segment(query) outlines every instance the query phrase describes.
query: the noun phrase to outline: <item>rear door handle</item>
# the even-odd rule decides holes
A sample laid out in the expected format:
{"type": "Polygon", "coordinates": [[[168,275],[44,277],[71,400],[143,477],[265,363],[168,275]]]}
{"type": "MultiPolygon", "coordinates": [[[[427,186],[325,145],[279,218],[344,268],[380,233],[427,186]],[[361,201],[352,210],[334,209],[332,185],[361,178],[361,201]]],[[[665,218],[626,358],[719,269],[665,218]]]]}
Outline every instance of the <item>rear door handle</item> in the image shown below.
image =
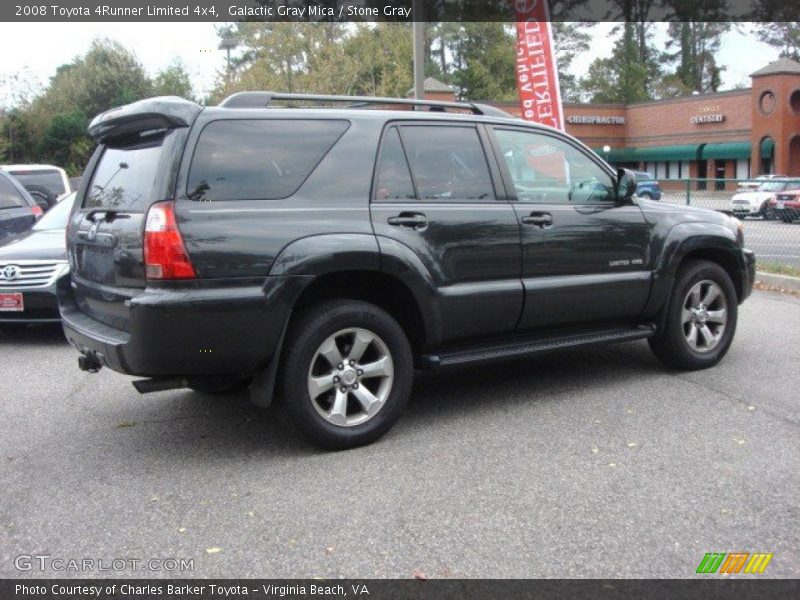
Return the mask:
{"type": "Polygon", "coordinates": [[[426,216],[421,213],[401,213],[400,215],[389,217],[387,220],[388,224],[396,226],[401,226],[410,227],[416,229],[425,227],[428,222],[426,216]]]}
{"type": "Polygon", "coordinates": [[[527,216],[522,218],[521,221],[523,224],[534,225],[543,228],[551,227],[553,224],[552,214],[544,212],[534,212],[527,216]]]}

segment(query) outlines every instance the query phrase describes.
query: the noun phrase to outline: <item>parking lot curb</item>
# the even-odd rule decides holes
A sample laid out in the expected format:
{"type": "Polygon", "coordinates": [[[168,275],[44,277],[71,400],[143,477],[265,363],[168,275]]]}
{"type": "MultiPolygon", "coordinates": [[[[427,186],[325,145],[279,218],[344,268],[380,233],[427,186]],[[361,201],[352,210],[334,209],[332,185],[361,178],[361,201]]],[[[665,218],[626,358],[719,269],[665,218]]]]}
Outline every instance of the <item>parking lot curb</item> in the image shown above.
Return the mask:
{"type": "Polygon", "coordinates": [[[800,277],[794,277],[786,275],[775,274],[757,271],[756,276],[756,281],[768,286],[796,291],[800,291],[800,277]]]}

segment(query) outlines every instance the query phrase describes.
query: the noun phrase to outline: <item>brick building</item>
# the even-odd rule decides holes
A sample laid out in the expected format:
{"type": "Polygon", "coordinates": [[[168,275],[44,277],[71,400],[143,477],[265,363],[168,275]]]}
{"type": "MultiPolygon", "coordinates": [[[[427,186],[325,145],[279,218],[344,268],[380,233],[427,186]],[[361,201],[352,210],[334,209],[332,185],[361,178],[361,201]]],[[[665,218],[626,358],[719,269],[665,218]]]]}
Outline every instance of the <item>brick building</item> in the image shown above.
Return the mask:
{"type": "MultiPolygon", "coordinates": [[[[752,88],[630,104],[564,104],[566,130],[614,164],[650,171],[667,187],[681,185],[678,180],[686,178],[743,179],[765,173],[775,173],[800,176],[800,63],[787,58],[782,58],[751,74],[752,88]],[[612,149],[606,155],[602,148],[607,145],[612,149]]],[[[426,98],[452,101],[456,95],[443,84],[429,77],[425,84],[426,98]]],[[[488,102],[515,115],[520,113],[518,103],[488,102]]]]}

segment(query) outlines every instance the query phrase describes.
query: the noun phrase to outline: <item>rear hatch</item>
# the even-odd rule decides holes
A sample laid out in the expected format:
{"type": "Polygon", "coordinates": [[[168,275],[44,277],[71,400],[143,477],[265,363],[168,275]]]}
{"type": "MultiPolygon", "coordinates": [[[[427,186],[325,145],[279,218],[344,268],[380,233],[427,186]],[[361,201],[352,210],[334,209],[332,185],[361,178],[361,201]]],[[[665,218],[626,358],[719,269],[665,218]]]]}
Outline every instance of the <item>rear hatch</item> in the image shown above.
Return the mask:
{"type": "Polygon", "coordinates": [[[89,131],[99,143],[81,184],[67,231],[67,251],[70,264],[73,296],[80,310],[95,319],[117,328],[127,330],[129,314],[128,301],[143,290],[146,284],[143,250],[143,231],[147,211],[153,203],[173,198],[176,175],[189,127],[201,109],[198,105],[179,99],[154,99],[144,101],[105,113],[94,120],[89,131]]]}

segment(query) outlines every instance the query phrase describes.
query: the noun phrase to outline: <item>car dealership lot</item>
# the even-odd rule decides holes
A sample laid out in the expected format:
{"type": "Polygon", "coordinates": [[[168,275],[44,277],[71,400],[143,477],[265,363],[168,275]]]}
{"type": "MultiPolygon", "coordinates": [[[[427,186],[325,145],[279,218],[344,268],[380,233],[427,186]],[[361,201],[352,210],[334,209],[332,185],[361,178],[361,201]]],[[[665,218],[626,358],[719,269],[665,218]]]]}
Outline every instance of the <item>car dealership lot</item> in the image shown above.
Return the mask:
{"type": "Polygon", "coordinates": [[[194,559],[192,573],[121,571],[128,576],[363,577],[411,577],[416,570],[430,577],[691,577],[706,552],[774,552],[764,576],[800,576],[800,530],[797,526],[800,482],[800,402],[797,391],[800,354],[800,299],[758,291],[741,307],[739,331],[729,356],[716,369],[686,374],[665,371],[643,343],[575,351],[536,360],[427,374],[418,379],[406,417],[383,439],[369,447],[338,453],[317,452],[278,425],[272,412],[253,408],[242,393],[213,398],[182,390],[139,396],[126,378],[106,370],[93,376],[77,370],[76,356],[55,329],[39,328],[0,336],[0,453],[3,500],[0,504],[0,577],[79,575],[57,571],[17,571],[13,559],[22,554],[69,558],[194,559]]]}

